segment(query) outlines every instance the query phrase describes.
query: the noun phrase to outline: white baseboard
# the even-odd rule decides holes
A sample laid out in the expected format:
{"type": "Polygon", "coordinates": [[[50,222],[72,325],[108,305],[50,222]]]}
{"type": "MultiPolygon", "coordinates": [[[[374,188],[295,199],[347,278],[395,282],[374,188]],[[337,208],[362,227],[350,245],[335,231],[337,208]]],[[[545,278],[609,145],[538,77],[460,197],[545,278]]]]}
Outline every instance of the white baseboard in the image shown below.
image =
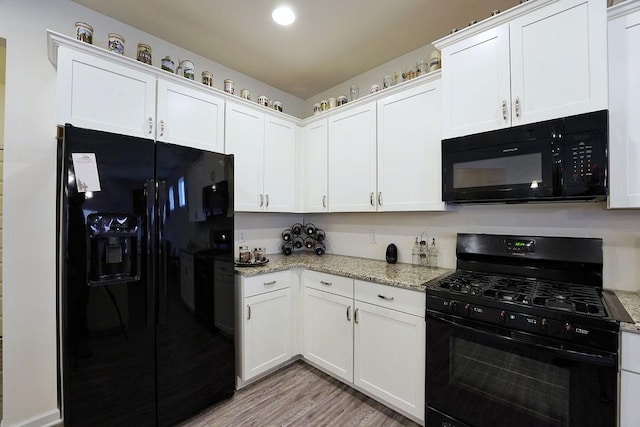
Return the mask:
{"type": "Polygon", "coordinates": [[[41,414],[26,420],[24,420],[10,426],[6,424],[4,420],[0,423],[0,427],[52,427],[56,426],[61,425],[62,421],[60,415],[60,411],[57,409],[41,414]]]}

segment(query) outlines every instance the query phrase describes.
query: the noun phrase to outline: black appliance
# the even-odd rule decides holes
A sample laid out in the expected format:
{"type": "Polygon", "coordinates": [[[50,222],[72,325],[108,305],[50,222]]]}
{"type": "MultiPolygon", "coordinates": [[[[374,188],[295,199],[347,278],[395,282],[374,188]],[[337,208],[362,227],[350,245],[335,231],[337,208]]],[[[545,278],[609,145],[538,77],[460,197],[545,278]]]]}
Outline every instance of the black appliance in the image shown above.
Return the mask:
{"type": "Polygon", "coordinates": [[[605,200],[608,192],[607,161],[608,131],[608,110],[596,112],[466,136],[442,140],[442,147],[443,201],[456,204],[469,203],[487,203],[571,200],[605,200]]]}
{"type": "Polygon", "coordinates": [[[170,144],[67,126],[59,129],[58,161],[59,269],[59,334],[61,382],[60,390],[63,419],[66,426],[111,426],[115,425],[160,426],[174,425],[215,402],[233,396],[235,387],[234,325],[227,320],[233,317],[234,294],[228,271],[233,265],[233,205],[221,199],[221,193],[230,198],[233,185],[233,157],[170,144]],[[213,201],[203,207],[202,200],[190,200],[189,195],[200,196],[203,187],[211,183],[196,181],[203,175],[218,177],[224,190],[216,193],[213,201]],[[79,158],[94,154],[100,191],[88,191],[86,172],[73,159],[74,154],[79,158]],[[186,251],[196,255],[195,271],[187,272],[192,266],[180,265],[180,254],[186,251]],[[191,306],[180,296],[186,289],[193,295],[191,306]],[[209,215],[193,210],[214,209],[209,215]]]}
{"type": "Polygon", "coordinates": [[[457,270],[429,285],[426,291],[427,356],[426,361],[426,426],[452,427],[527,426],[586,426],[610,427],[616,426],[618,341],[619,322],[613,319],[602,290],[602,239],[516,236],[477,234],[457,234],[457,270]]]}

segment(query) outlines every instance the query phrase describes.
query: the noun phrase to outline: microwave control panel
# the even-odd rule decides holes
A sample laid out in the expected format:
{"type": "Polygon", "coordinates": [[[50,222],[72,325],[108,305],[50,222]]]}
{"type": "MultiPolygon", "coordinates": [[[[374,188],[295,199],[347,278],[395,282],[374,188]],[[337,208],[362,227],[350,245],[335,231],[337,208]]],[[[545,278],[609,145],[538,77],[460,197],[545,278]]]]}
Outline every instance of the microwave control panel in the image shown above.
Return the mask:
{"type": "Polygon", "coordinates": [[[586,133],[582,134],[569,135],[565,141],[565,176],[566,182],[565,184],[569,192],[580,191],[585,191],[589,188],[602,187],[606,186],[605,180],[606,174],[606,153],[602,148],[602,141],[599,133],[586,133]],[[570,191],[572,186],[574,191],[570,191]]]}

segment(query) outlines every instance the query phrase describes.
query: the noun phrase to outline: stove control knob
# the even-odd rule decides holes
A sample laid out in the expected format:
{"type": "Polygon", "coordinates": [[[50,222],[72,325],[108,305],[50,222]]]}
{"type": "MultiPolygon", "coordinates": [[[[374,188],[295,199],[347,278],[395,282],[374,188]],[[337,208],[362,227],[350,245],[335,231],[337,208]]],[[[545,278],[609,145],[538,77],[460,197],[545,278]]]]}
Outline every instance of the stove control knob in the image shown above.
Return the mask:
{"type": "Polygon", "coordinates": [[[501,311],[499,314],[499,319],[500,323],[505,324],[507,316],[505,311],[501,311]]]}
{"type": "Polygon", "coordinates": [[[450,301],[449,306],[449,308],[452,313],[456,313],[458,310],[458,303],[454,301],[450,301]]]}
{"type": "Polygon", "coordinates": [[[464,311],[467,316],[471,315],[470,314],[471,309],[471,305],[467,303],[464,307],[464,311]]]}
{"type": "Polygon", "coordinates": [[[548,322],[547,320],[543,318],[540,323],[540,327],[543,332],[547,332],[548,330],[548,322]]]}
{"type": "Polygon", "coordinates": [[[572,338],[573,336],[574,330],[573,326],[566,322],[563,328],[563,336],[566,338],[572,338]]]}

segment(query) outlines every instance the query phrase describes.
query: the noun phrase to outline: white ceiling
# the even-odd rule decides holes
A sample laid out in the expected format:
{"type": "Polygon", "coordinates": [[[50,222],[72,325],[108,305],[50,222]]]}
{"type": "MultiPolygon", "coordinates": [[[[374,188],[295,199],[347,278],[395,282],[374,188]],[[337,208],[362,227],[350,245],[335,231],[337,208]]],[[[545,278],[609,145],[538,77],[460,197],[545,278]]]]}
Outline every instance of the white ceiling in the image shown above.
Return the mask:
{"type": "Polygon", "coordinates": [[[490,16],[494,9],[504,11],[518,4],[519,0],[271,0],[73,0],[78,3],[215,61],[300,98],[305,99],[335,86],[353,77],[449,34],[451,29],[465,27],[472,20],[480,21],[490,16]],[[281,27],[271,20],[271,11],[280,4],[287,4],[293,8],[297,16],[296,20],[290,27],[281,27]]]}

